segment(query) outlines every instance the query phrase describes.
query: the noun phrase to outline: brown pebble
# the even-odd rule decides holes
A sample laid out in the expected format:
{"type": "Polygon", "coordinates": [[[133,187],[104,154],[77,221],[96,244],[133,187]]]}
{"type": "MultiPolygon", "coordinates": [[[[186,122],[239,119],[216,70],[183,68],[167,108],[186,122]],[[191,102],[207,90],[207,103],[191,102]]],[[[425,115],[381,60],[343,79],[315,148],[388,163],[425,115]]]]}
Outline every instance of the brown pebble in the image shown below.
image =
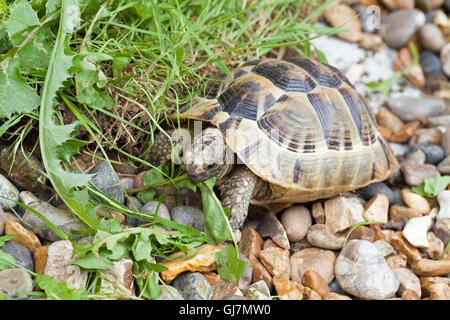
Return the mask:
{"type": "Polygon", "coordinates": [[[333,292],[330,292],[325,298],[324,300],[352,300],[351,298],[345,295],[338,294],[333,292]]]}
{"type": "Polygon", "coordinates": [[[420,121],[413,121],[404,125],[400,131],[398,133],[392,134],[388,137],[385,138],[390,142],[392,142],[403,143],[408,141],[420,127],[421,126],[420,121]]]}
{"type": "Polygon", "coordinates": [[[390,243],[395,249],[405,254],[407,258],[408,264],[411,264],[421,259],[420,251],[409,243],[403,236],[402,232],[400,231],[392,235],[392,237],[390,243]]]}
{"type": "Polygon", "coordinates": [[[312,206],[311,210],[312,214],[313,217],[316,224],[324,224],[325,222],[325,214],[323,206],[321,202],[315,202],[312,206]]]}
{"type": "Polygon", "coordinates": [[[269,238],[265,240],[263,244],[262,250],[264,250],[271,247],[281,248],[271,239],[269,238]]]}
{"type": "Polygon", "coordinates": [[[376,224],[373,224],[368,227],[374,231],[374,241],[381,240],[385,240],[385,236],[381,229],[380,225],[376,224]]]}
{"type": "MultiPolygon", "coordinates": [[[[394,65],[394,70],[397,71],[404,70],[411,66],[413,62],[413,57],[411,52],[408,47],[404,47],[399,49],[397,59],[394,65]]],[[[412,82],[415,86],[419,88],[423,88],[426,82],[424,74],[420,64],[418,64],[412,68],[410,72],[404,75],[405,78],[412,82]]]]}
{"type": "Polygon", "coordinates": [[[303,292],[304,300],[322,300],[322,298],[319,293],[318,293],[309,287],[304,287],[303,292]]]}
{"type": "Polygon", "coordinates": [[[440,260],[435,260],[423,258],[411,264],[411,268],[414,273],[418,275],[425,276],[430,276],[430,277],[446,275],[446,274],[450,273],[450,260],[446,259],[440,260]]]}
{"type": "Polygon", "coordinates": [[[263,240],[262,238],[256,230],[250,227],[246,227],[242,232],[241,239],[238,246],[240,252],[246,256],[253,255],[254,257],[258,257],[261,250],[263,244],[263,240]]]}
{"type": "Polygon", "coordinates": [[[260,280],[263,280],[266,284],[270,292],[272,289],[272,277],[269,272],[257,258],[252,255],[249,255],[248,258],[252,266],[252,282],[250,283],[254,283],[260,280]]]}
{"type": "Polygon", "coordinates": [[[411,290],[408,289],[403,292],[401,297],[403,301],[404,300],[420,300],[420,298],[418,294],[415,291],[411,290]]]}
{"type": "Polygon", "coordinates": [[[356,239],[361,240],[366,240],[372,242],[374,241],[375,236],[375,232],[371,229],[368,227],[364,226],[360,226],[353,230],[348,239],[348,241],[356,239]]]}
{"type": "Polygon", "coordinates": [[[208,281],[211,286],[214,286],[220,278],[220,275],[214,272],[203,272],[202,274],[208,281]]]}
{"type": "Polygon", "coordinates": [[[450,286],[441,283],[437,283],[429,286],[428,289],[431,301],[432,300],[450,300],[450,286]]]}
{"type": "Polygon", "coordinates": [[[303,275],[301,281],[302,285],[309,287],[315,291],[323,298],[324,298],[329,294],[330,290],[327,284],[324,279],[320,276],[320,274],[313,270],[307,270],[303,275]]]}
{"type": "Polygon", "coordinates": [[[447,286],[450,286],[450,278],[442,277],[429,277],[424,276],[420,277],[420,283],[422,292],[424,296],[429,296],[430,294],[429,288],[433,285],[438,283],[443,284],[447,286]]]}
{"type": "MultiPolygon", "coordinates": [[[[48,247],[46,246],[40,246],[42,247],[37,247],[34,251],[33,255],[34,269],[35,267],[34,272],[37,274],[44,274],[45,267],[47,262],[48,252],[48,247]]],[[[36,285],[34,289],[35,291],[39,291],[41,289],[36,285]]]]}
{"type": "Polygon", "coordinates": [[[303,300],[303,286],[298,283],[288,279],[290,278],[283,276],[273,278],[273,284],[277,293],[279,300],[303,300]]]}
{"type": "Polygon", "coordinates": [[[379,111],[376,115],[377,124],[378,124],[386,128],[392,133],[396,133],[400,131],[403,128],[404,124],[402,120],[400,118],[390,111],[386,109],[384,109],[379,111]]]}
{"type": "Polygon", "coordinates": [[[42,246],[40,241],[36,235],[31,231],[22,226],[19,222],[12,220],[8,220],[5,225],[5,235],[13,235],[12,241],[21,244],[27,248],[33,253],[35,249],[42,246]]]}
{"type": "Polygon", "coordinates": [[[271,247],[261,251],[259,255],[259,259],[269,272],[273,276],[283,276],[290,277],[290,262],[289,260],[290,254],[289,250],[284,249],[275,247],[271,247]]]}

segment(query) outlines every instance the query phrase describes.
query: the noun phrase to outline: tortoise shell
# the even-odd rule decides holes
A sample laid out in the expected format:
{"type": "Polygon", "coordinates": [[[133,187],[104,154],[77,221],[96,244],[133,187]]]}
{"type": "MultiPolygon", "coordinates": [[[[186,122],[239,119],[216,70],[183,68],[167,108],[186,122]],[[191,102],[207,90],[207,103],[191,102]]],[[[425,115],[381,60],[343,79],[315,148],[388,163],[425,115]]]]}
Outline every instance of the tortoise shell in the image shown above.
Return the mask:
{"type": "MultiPolygon", "coordinates": [[[[233,80],[220,94],[216,99],[203,99],[180,117],[209,121],[220,129],[228,146],[237,154],[239,159],[252,171],[264,180],[271,183],[272,193],[271,199],[266,199],[262,202],[303,202],[332,196],[344,191],[357,189],[374,182],[386,179],[395,171],[398,165],[390,146],[379,133],[374,119],[365,100],[343,74],[333,66],[323,64],[307,58],[297,58],[284,60],[267,59],[245,65],[233,72],[233,80]]],[[[259,204],[255,199],[252,203],[259,204]]]]}

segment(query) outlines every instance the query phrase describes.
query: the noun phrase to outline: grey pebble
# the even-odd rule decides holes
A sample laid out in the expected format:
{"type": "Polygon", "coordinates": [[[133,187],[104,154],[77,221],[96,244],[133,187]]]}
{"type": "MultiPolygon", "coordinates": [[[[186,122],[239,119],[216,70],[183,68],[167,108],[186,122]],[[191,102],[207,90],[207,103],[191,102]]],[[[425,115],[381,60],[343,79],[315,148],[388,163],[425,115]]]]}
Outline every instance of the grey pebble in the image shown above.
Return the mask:
{"type": "Polygon", "coordinates": [[[213,289],[205,277],[199,272],[186,272],[179,275],[173,280],[172,285],[174,287],[181,293],[185,300],[211,300],[213,293],[213,289]]]}
{"type": "Polygon", "coordinates": [[[12,241],[7,241],[1,250],[11,255],[16,259],[16,263],[20,266],[24,268],[34,272],[34,265],[32,255],[29,249],[22,245],[12,241]]]}
{"type": "Polygon", "coordinates": [[[170,214],[172,221],[188,226],[188,225],[192,225],[192,227],[200,231],[204,231],[204,215],[202,211],[197,208],[190,206],[179,206],[173,208],[170,212],[170,214]]]}
{"type": "MultiPolygon", "coordinates": [[[[117,175],[109,163],[105,161],[102,161],[95,165],[89,172],[89,174],[97,174],[92,178],[91,183],[104,193],[116,201],[122,204],[124,203],[124,195],[122,187],[120,184],[120,181],[117,175]]],[[[97,198],[101,202],[105,201],[96,196],[92,195],[93,198],[97,198]]]]}
{"type": "Polygon", "coordinates": [[[416,144],[409,148],[407,154],[409,154],[418,150],[421,150],[426,156],[426,163],[435,165],[442,161],[445,157],[445,155],[443,150],[440,146],[434,145],[430,145],[416,144]]]}

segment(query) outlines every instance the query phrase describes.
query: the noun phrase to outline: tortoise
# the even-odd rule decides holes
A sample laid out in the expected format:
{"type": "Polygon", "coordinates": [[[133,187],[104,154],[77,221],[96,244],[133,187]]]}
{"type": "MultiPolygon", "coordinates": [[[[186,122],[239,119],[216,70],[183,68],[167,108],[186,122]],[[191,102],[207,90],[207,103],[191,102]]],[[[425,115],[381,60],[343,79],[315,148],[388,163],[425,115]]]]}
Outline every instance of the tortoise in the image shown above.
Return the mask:
{"type": "MultiPolygon", "coordinates": [[[[342,192],[361,188],[371,183],[385,180],[396,171],[398,164],[392,149],[377,130],[376,123],[365,100],[343,74],[335,67],[307,58],[295,58],[286,60],[268,59],[248,63],[232,72],[233,80],[223,88],[216,98],[197,98],[192,107],[171,115],[171,119],[195,119],[212,125],[195,137],[190,151],[183,155],[184,167],[191,181],[196,183],[217,175],[223,206],[230,208],[230,225],[237,234],[243,225],[250,204],[283,208],[293,203],[303,203],[334,196],[342,192]],[[229,155],[227,148],[231,149],[240,164],[235,165],[226,159],[229,155]]],[[[159,156],[170,149],[170,145],[162,143],[152,151],[159,156]]]]}

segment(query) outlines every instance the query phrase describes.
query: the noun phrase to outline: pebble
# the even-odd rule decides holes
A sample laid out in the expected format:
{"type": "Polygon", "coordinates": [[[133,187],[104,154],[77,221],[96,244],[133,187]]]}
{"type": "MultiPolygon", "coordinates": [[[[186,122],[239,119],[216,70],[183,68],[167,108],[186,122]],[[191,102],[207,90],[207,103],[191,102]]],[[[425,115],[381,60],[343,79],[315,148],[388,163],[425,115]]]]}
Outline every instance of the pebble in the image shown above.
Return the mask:
{"type": "Polygon", "coordinates": [[[383,182],[376,182],[370,184],[364,188],[358,189],[358,193],[359,193],[367,200],[371,199],[373,197],[377,194],[383,194],[388,198],[390,203],[394,202],[394,198],[393,191],[383,182]]]}
{"type": "Polygon", "coordinates": [[[170,216],[172,221],[188,226],[191,226],[196,229],[203,232],[204,230],[204,215],[202,211],[197,208],[190,206],[179,206],[173,208],[170,212],[170,216]]]}
{"type": "Polygon", "coordinates": [[[213,289],[209,283],[203,275],[199,272],[186,272],[177,276],[172,282],[172,286],[178,290],[185,300],[211,300],[213,293],[213,289]]]}
{"type": "Polygon", "coordinates": [[[320,275],[320,274],[313,270],[307,270],[303,275],[301,281],[302,285],[306,286],[312,289],[316,292],[323,298],[324,298],[330,293],[330,289],[328,285],[320,275]]]}
{"type": "Polygon", "coordinates": [[[258,226],[257,230],[261,237],[269,237],[276,243],[281,247],[285,249],[289,249],[290,247],[289,241],[285,230],[282,224],[277,218],[275,214],[271,213],[265,213],[262,218],[258,226]]]}
{"type": "Polygon", "coordinates": [[[410,68],[409,72],[403,75],[407,79],[412,82],[413,85],[418,88],[423,88],[426,83],[425,75],[420,65],[421,64],[413,65],[413,56],[411,50],[407,47],[402,47],[398,52],[397,58],[394,65],[394,71],[398,71],[402,70],[404,71],[410,68]]]}
{"type": "Polygon", "coordinates": [[[434,227],[434,232],[437,237],[445,244],[447,244],[450,240],[450,219],[448,218],[446,219],[442,219],[436,220],[434,227]]]}
{"type": "Polygon", "coordinates": [[[379,35],[375,34],[367,33],[363,33],[362,39],[358,42],[359,47],[363,48],[364,50],[373,51],[379,51],[381,47],[383,44],[383,40],[379,35]]]}
{"type": "Polygon", "coordinates": [[[211,299],[212,300],[222,300],[224,297],[235,294],[237,290],[241,290],[238,287],[238,283],[236,282],[230,282],[219,278],[219,279],[213,287],[213,295],[211,299]]]}
{"type": "Polygon", "coordinates": [[[24,246],[29,249],[32,254],[35,249],[41,246],[41,242],[33,232],[29,230],[24,227],[18,222],[13,220],[9,220],[5,226],[5,234],[15,236],[10,240],[20,244],[24,246]]]}
{"type": "MultiPolygon", "coordinates": [[[[38,200],[38,201],[29,202],[25,204],[39,212],[53,224],[68,234],[73,230],[81,230],[86,229],[89,227],[76,216],[68,211],[59,209],[46,202],[38,200]]],[[[39,217],[27,209],[22,218],[25,223],[30,226],[32,231],[41,238],[53,242],[60,240],[60,237],[51,230],[48,227],[39,217]]],[[[84,236],[81,234],[72,234],[73,239],[78,240],[84,236]]],[[[21,198],[22,196],[24,192],[21,192],[21,198]]]]}
{"type": "Polygon", "coordinates": [[[252,265],[250,261],[246,256],[241,253],[239,253],[239,258],[247,263],[246,267],[239,281],[238,286],[239,284],[239,289],[243,290],[245,288],[252,283],[252,275],[253,271],[252,265]]]}
{"type": "Polygon", "coordinates": [[[132,259],[125,258],[121,260],[113,262],[114,266],[103,271],[106,277],[110,279],[113,283],[109,281],[104,279],[101,280],[99,294],[112,294],[116,293],[122,294],[126,294],[129,296],[134,296],[134,287],[133,289],[134,280],[132,271],[133,263],[132,259]],[[112,283],[119,285],[120,289],[119,291],[112,283]]]}
{"type": "Polygon", "coordinates": [[[309,227],[312,225],[312,220],[311,215],[309,211],[305,206],[299,205],[294,205],[283,211],[281,215],[281,222],[286,232],[288,239],[292,242],[296,242],[301,240],[305,237],[309,227]]]}
{"type": "Polygon", "coordinates": [[[421,259],[421,255],[419,250],[408,242],[404,237],[401,231],[394,233],[391,238],[390,243],[396,250],[404,254],[407,258],[408,263],[410,264],[415,262],[421,259]]]}
{"type": "Polygon", "coordinates": [[[423,128],[425,129],[421,129],[417,130],[415,134],[413,135],[409,141],[409,146],[412,146],[416,144],[429,145],[439,145],[441,140],[442,134],[441,130],[437,128],[423,128]]]}
{"type": "Polygon", "coordinates": [[[338,32],[337,37],[343,40],[350,42],[357,42],[361,40],[363,36],[361,29],[361,24],[358,19],[353,19],[358,13],[348,5],[344,3],[336,3],[329,6],[324,10],[323,14],[326,21],[333,27],[339,27],[342,29],[348,31],[338,32]]]}
{"type": "Polygon", "coordinates": [[[77,258],[73,256],[73,250],[72,243],[67,240],[60,240],[51,244],[48,248],[47,262],[44,270],[44,274],[54,277],[59,282],[69,282],[74,288],[79,289],[84,287],[88,278],[88,272],[83,272],[78,266],[70,264],[77,258]]]}
{"type": "Polygon", "coordinates": [[[7,145],[0,145],[0,173],[6,177],[17,187],[30,191],[36,194],[40,194],[46,191],[45,186],[46,178],[40,173],[46,171],[36,157],[27,151],[21,151],[14,153],[14,161],[11,167],[13,153],[7,145]]]}
{"type": "Polygon", "coordinates": [[[248,257],[249,255],[253,255],[254,257],[258,257],[260,252],[263,245],[263,239],[256,230],[250,227],[246,227],[242,232],[241,240],[240,241],[238,247],[239,252],[243,254],[248,257]]]}
{"type": "Polygon", "coordinates": [[[34,264],[33,260],[32,255],[29,249],[22,245],[18,243],[11,241],[9,241],[5,243],[1,250],[3,250],[2,251],[11,255],[15,258],[17,264],[22,267],[31,271],[34,272],[34,264]]]}
{"type": "Polygon", "coordinates": [[[415,292],[411,290],[406,290],[402,293],[401,298],[403,300],[420,300],[420,299],[419,295],[415,292]]]}
{"type": "Polygon", "coordinates": [[[380,110],[376,115],[376,118],[377,124],[382,126],[386,128],[392,132],[393,133],[397,133],[403,128],[404,124],[402,120],[400,120],[400,118],[390,111],[386,109],[382,109],[384,110],[380,110]]]}
{"type": "Polygon", "coordinates": [[[162,285],[161,287],[162,291],[160,296],[152,300],[184,300],[184,298],[178,290],[172,286],[168,285],[162,285]]]}
{"type": "Polygon", "coordinates": [[[400,97],[395,97],[387,99],[387,104],[390,110],[394,113],[403,121],[407,122],[415,120],[424,120],[428,118],[437,116],[441,114],[445,109],[445,104],[443,100],[431,98],[413,97],[402,96],[400,97]]]}
{"type": "Polygon", "coordinates": [[[4,233],[4,228],[6,224],[9,220],[18,221],[20,220],[14,215],[8,212],[4,212],[3,209],[0,208],[0,235],[1,237],[4,233]]]}
{"type": "Polygon", "coordinates": [[[304,300],[322,300],[322,297],[317,292],[312,289],[308,287],[303,287],[303,290],[304,300]]]}
{"type": "Polygon", "coordinates": [[[420,213],[424,214],[428,214],[431,210],[431,208],[427,200],[422,196],[414,192],[407,188],[405,188],[401,190],[402,199],[409,207],[417,209],[420,213]]]}
{"type": "Polygon", "coordinates": [[[341,288],[345,291],[359,298],[366,299],[384,299],[392,297],[398,289],[399,285],[399,281],[394,273],[387,265],[382,254],[378,250],[371,242],[364,240],[350,240],[341,251],[336,261],[335,272],[336,270],[336,278],[341,288]]]}
{"type": "Polygon", "coordinates": [[[363,215],[364,209],[362,205],[354,201],[348,199],[342,196],[339,196],[334,198],[326,200],[324,205],[325,215],[325,221],[326,225],[330,227],[331,232],[334,233],[341,232],[358,223],[364,221],[363,215]]]}
{"type": "Polygon", "coordinates": [[[447,77],[450,77],[450,43],[447,43],[441,50],[440,55],[442,67],[443,72],[444,72],[447,77]]]}
{"type": "Polygon", "coordinates": [[[411,264],[411,269],[416,275],[433,277],[436,276],[444,276],[450,273],[450,259],[436,260],[429,259],[423,258],[411,264]]]}
{"type": "Polygon", "coordinates": [[[429,164],[418,165],[412,164],[403,164],[401,167],[406,183],[410,186],[417,186],[421,184],[425,180],[423,179],[431,178],[435,176],[440,174],[436,166],[429,164]]]}
{"type": "Polygon", "coordinates": [[[425,10],[435,9],[440,7],[444,4],[445,0],[419,0],[421,1],[417,1],[418,6],[424,9],[425,10]]]}
{"type": "Polygon", "coordinates": [[[169,283],[180,274],[187,271],[192,271],[190,272],[198,271],[203,272],[216,270],[217,266],[213,254],[224,249],[224,245],[213,245],[205,244],[196,249],[195,255],[191,257],[194,252],[192,250],[185,255],[182,251],[177,252],[172,254],[166,259],[160,262],[168,269],[160,273],[161,277],[165,282],[169,283]],[[176,257],[180,258],[175,259],[176,257]]]}
{"type": "Polygon", "coordinates": [[[12,200],[18,201],[19,199],[19,190],[4,176],[0,174],[0,203],[0,208],[7,209],[11,207],[16,207],[16,203],[12,200]],[[7,199],[1,198],[2,197],[9,198],[7,199]]]}
{"type": "Polygon", "coordinates": [[[424,276],[420,277],[420,282],[422,293],[423,296],[430,295],[430,291],[429,290],[433,285],[437,284],[441,284],[446,286],[450,286],[450,278],[444,277],[431,277],[424,276]]]}
{"type": "Polygon", "coordinates": [[[441,63],[439,56],[432,51],[430,50],[425,50],[420,53],[420,59],[419,61],[425,74],[428,75],[426,74],[443,75],[441,63]]]}
{"type": "Polygon", "coordinates": [[[429,246],[425,251],[427,255],[430,259],[439,259],[439,258],[442,254],[444,250],[444,243],[432,232],[428,232],[427,234],[427,238],[429,245],[429,246]]]}
{"type": "Polygon", "coordinates": [[[418,29],[424,25],[426,20],[424,13],[416,9],[399,9],[401,10],[396,10],[388,14],[380,31],[380,34],[388,46],[394,49],[397,49],[405,46],[418,29]]]}
{"type": "Polygon", "coordinates": [[[354,229],[348,237],[348,240],[354,240],[352,239],[361,240],[366,240],[372,242],[376,241],[375,240],[375,231],[365,226],[358,226],[355,230],[354,229]]]}
{"type": "Polygon", "coordinates": [[[403,205],[392,205],[389,210],[389,219],[394,222],[402,222],[406,223],[409,219],[416,217],[421,217],[422,213],[417,209],[408,207],[403,205]]]}
{"type": "Polygon", "coordinates": [[[336,257],[333,251],[316,248],[307,248],[302,250],[301,250],[291,256],[290,262],[291,268],[291,280],[295,281],[300,282],[303,275],[307,270],[314,270],[320,274],[327,284],[333,280],[334,276],[334,266],[336,257]]]}
{"type": "Polygon", "coordinates": [[[440,192],[436,199],[438,200],[440,209],[437,218],[436,216],[436,220],[446,219],[450,219],[450,190],[445,190],[441,192],[440,192]]]}
{"type": "Polygon", "coordinates": [[[374,244],[375,246],[381,254],[385,257],[386,257],[394,253],[395,253],[395,249],[387,242],[383,240],[378,240],[374,242],[374,244]]]}
{"type": "Polygon", "coordinates": [[[415,4],[415,1],[413,0],[381,0],[381,1],[390,11],[401,9],[413,9],[415,4]]]}
{"type": "Polygon", "coordinates": [[[296,282],[290,281],[288,277],[281,276],[273,278],[273,284],[277,293],[279,300],[303,300],[303,286],[296,282]]]}
{"type": "Polygon", "coordinates": [[[405,226],[403,230],[403,235],[409,243],[418,248],[423,248],[425,249],[429,247],[429,243],[427,237],[427,232],[431,227],[432,223],[432,219],[428,216],[424,216],[422,217],[418,217],[412,218],[407,221],[405,226]]]}
{"type": "Polygon", "coordinates": [[[243,293],[246,298],[250,300],[271,300],[270,294],[270,290],[267,285],[264,281],[260,280],[247,287],[247,288],[243,290],[243,293]]]}
{"type": "Polygon", "coordinates": [[[240,295],[230,295],[228,296],[227,296],[221,299],[222,300],[249,300],[245,297],[240,295]]]}
{"type": "Polygon", "coordinates": [[[431,23],[427,23],[420,29],[419,34],[420,39],[422,44],[425,48],[435,52],[439,52],[446,43],[446,41],[440,29],[435,25],[431,23]]]}
{"type": "Polygon", "coordinates": [[[398,293],[401,297],[406,290],[410,290],[414,292],[415,292],[420,298],[422,294],[421,289],[420,280],[410,269],[406,268],[398,268],[394,270],[394,272],[398,279],[400,283],[398,291],[398,293]]]}
{"type": "Polygon", "coordinates": [[[312,246],[324,249],[337,250],[341,249],[345,240],[345,236],[341,235],[333,234],[328,226],[324,224],[313,224],[308,230],[306,238],[307,240],[312,246]]]}
{"type": "Polygon", "coordinates": [[[324,224],[325,222],[325,214],[322,203],[320,202],[314,202],[311,209],[313,218],[314,218],[314,222],[317,224],[324,224]]]}
{"type": "Polygon", "coordinates": [[[385,259],[387,264],[391,269],[392,270],[394,270],[398,268],[407,267],[407,256],[402,253],[397,255],[392,255],[388,257],[385,259]]]}
{"type": "Polygon", "coordinates": [[[252,255],[249,255],[248,258],[252,266],[252,283],[255,283],[261,281],[261,280],[265,282],[270,291],[272,290],[272,277],[270,273],[258,259],[252,255]]]}
{"type": "Polygon", "coordinates": [[[442,136],[441,142],[441,146],[444,151],[446,157],[450,156],[450,125],[449,127],[445,127],[445,131],[442,136]]]}
{"type": "Polygon", "coordinates": [[[436,145],[431,145],[418,144],[411,146],[408,152],[408,153],[413,152],[420,150],[425,154],[426,158],[426,163],[435,165],[437,164],[445,158],[445,155],[443,150],[440,146],[436,145]]]}
{"type": "Polygon", "coordinates": [[[15,296],[20,299],[21,298],[26,298],[26,295],[17,295],[16,292],[19,291],[33,291],[33,281],[30,275],[25,271],[21,269],[17,268],[6,269],[0,272],[0,293],[7,296],[15,296]]]}
{"type": "Polygon", "coordinates": [[[408,164],[417,165],[421,165],[425,164],[426,158],[426,156],[424,152],[420,150],[416,150],[416,151],[408,153],[406,156],[406,157],[401,163],[401,165],[408,164]]]}
{"type": "Polygon", "coordinates": [[[270,247],[261,251],[259,255],[259,259],[265,267],[273,277],[284,276],[289,278],[291,273],[290,266],[290,258],[289,260],[290,255],[289,250],[274,247],[270,247]]]}
{"type": "Polygon", "coordinates": [[[35,271],[33,271],[37,274],[43,274],[44,272],[47,261],[48,255],[48,247],[46,246],[42,246],[37,248],[36,248],[33,254],[34,267],[35,271]]]}
{"type": "Polygon", "coordinates": [[[450,156],[448,156],[438,164],[437,168],[439,172],[440,173],[444,175],[449,175],[450,173],[450,156]]]}
{"type": "MultiPolygon", "coordinates": [[[[89,172],[89,174],[97,174],[91,179],[91,183],[97,187],[100,191],[104,193],[112,199],[122,204],[124,203],[124,195],[123,190],[120,184],[120,181],[115,171],[107,161],[101,161],[94,166],[89,172]]],[[[103,202],[105,201],[99,198],[98,197],[98,201],[103,202]]],[[[97,198],[94,194],[92,197],[97,198]]]]}
{"type": "Polygon", "coordinates": [[[371,198],[369,202],[365,205],[364,210],[363,216],[366,221],[370,222],[374,222],[378,221],[379,222],[387,223],[388,219],[389,199],[386,195],[382,194],[377,194],[371,198]]]}
{"type": "MultiPolygon", "coordinates": [[[[171,217],[168,209],[166,205],[163,203],[156,201],[150,201],[143,206],[140,211],[141,214],[147,214],[154,215],[171,221],[171,217]]],[[[140,225],[148,223],[148,221],[143,221],[139,222],[139,226],[140,225]]],[[[167,229],[169,228],[167,227],[163,227],[167,229]]]]}
{"type": "Polygon", "coordinates": [[[333,292],[330,292],[325,298],[324,300],[352,300],[351,298],[345,295],[341,295],[333,292]]]}
{"type": "Polygon", "coordinates": [[[428,289],[431,301],[432,300],[450,300],[450,286],[439,283],[437,284],[430,285],[428,289]]]}
{"type": "Polygon", "coordinates": [[[374,33],[377,31],[376,27],[376,22],[374,14],[369,11],[367,6],[363,5],[356,5],[352,8],[359,14],[358,18],[360,22],[361,26],[363,32],[370,33],[374,33]]]}

